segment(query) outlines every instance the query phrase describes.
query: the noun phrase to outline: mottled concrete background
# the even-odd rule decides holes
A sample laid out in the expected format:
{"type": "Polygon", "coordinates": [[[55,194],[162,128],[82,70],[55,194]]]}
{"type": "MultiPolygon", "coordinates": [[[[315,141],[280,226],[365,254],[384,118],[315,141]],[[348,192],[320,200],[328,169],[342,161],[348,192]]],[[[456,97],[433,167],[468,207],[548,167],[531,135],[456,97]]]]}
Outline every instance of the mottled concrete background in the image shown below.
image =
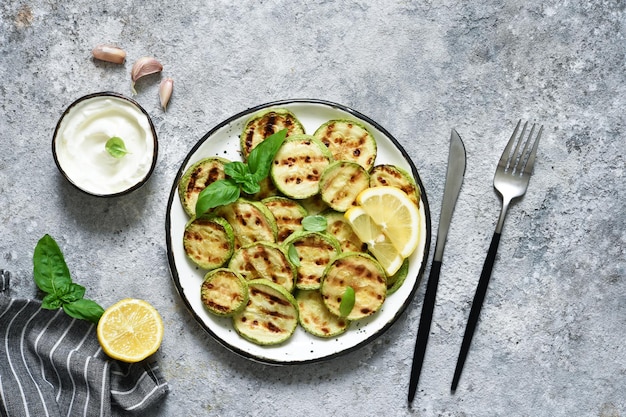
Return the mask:
{"type": "Polygon", "coordinates": [[[309,415],[348,416],[626,416],[626,323],[624,139],[626,23],[624,0],[351,1],[310,0],[301,5],[275,0],[212,1],[5,0],[0,3],[0,268],[11,271],[15,297],[39,297],[32,279],[32,253],[38,239],[47,232],[59,242],[75,278],[87,286],[87,293],[105,306],[127,296],[149,299],[162,313],[167,329],[158,357],[172,390],[153,416],[278,416],[309,415]],[[168,193],[181,162],[196,141],[220,121],[251,106],[286,98],[318,98],[345,104],[378,121],[402,143],[418,167],[430,201],[435,238],[443,189],[450,128],[456,128],[465,141],[469,162],[447,244],[431,335],[419,389],[412,409],[406,403],[410,367],[424,291],[424,281],[406,313],[381,338],[356,352],[321,364],[292,367],[269,367],[240,358],[204,334],[185,309],[173,286],[167,262],[164,224],[168,193]],[[152,54],[164,64],[163,76],[175,78],[175,91],[166,114],[160,109],[157,95],[159,76],[139,82],[137,99],[152,116],[161,142],[158,164],[149,184],[129,196],[112,199],[93,199],[73,189],[59,174],[51,156],[51,138],[58,116],[73,100],[87,93],[110,90],[130,95],[129,71],[135,59],[152,54]],[[500,201],[491,184],[498,157],[519,117],[546,125],[529,191],[510,210],[480,324],[457,393],[451,394],[449,388],[471,300],[499,211],[500,201]],[[111,42],[127,50],[127,62],[120,66],[93,61],[90,52],[95,45],[111,42]]]}

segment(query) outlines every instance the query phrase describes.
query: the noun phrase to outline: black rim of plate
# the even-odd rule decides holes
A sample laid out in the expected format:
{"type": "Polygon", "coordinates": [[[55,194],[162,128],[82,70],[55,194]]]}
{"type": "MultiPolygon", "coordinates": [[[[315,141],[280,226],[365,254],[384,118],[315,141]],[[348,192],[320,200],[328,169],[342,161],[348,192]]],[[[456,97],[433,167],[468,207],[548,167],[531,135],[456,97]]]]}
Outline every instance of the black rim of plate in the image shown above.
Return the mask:
{"type": "Polygon", "coordinates": [[[355,351],[368,344],[386,332],[404,312],[414,297],[423,275],[429,255],[431,239],[431,221],[428,200],[423,184],[415,166],[407,152],[393,136],[378,123],[357,111],[343,105],[321,99],[289,99],[270,102],[252,107],[230,117],[217,125],[202,137],[187,154],[181,164],[173,183],[168,200],[165,226],[168,261],[171,274],[177,290],[187,309],[199,325],[219,343],[229,350],[247,359],[266,364],[275,365],[289,365],[313,363],[329,360],[355,351]],[[411,168],[411,172],[421,192],[421,199],[424,206],[426,229],[426,236],[422,261],[415,283],[409,295],[404,301],[392,318],[377,331],[367,338],[352,346],[325,356],[305,360],[279,361],[254,355],[228,343],[212,331],[197,314],[187,299],[182,288],[172,249],[171,228],[171,210],[174,199],[177,195],[178,183],[189,160],[202,145],[220,129],[247,115],[251,115],[266,108],[283,106],[290,104],[313,104],[325,106],[343,111],[372,125],[386,136],[400,152],[411,168]]]}

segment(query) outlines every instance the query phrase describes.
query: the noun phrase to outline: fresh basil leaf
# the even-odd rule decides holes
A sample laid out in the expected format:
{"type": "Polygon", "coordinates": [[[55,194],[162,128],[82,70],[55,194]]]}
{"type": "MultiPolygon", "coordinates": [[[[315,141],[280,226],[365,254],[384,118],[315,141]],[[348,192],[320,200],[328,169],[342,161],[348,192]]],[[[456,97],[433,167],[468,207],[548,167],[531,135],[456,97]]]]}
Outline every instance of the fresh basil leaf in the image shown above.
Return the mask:
{"type": "Polygon", "coordinates": [[[78,300],[84,297],[85,287],[75,283],[71,283],[68,287],[63,289],[60,295],[60,299],[65,303],[70,303],[78,300]]]}
{"type": "Polygon", "coordinates": [[[230,177],[238,183],[243,183],[247,181],[247,179],[251,173],[248,167],[245,163],[238,161],[234,161],[228,163],[224,165],[224,171],[226,175],[230,177]]]}
{"type": "Polygon", "coordinates": [[[43,298],[42,303],[42,308],[44,309],[55,310],[63,306],[63,302],[60,297],[56,294],[54,293],[50,293],[52,294],[48,294],[43,298]]]}
{"type": "Polygon", "coordinates": [[[285,140],[287,133],[287,129],[280,130],[282,131],[277,132],[265,139],[252,149],[247,159],[248,165],[250,171],[258,182],[264,179],[268,176],[274,157],[285,140]]]}
{"type": "Polygon", "coordinates": [[[348,286],[343,293],[339,309],[341,317],[345,317],[349,315],[353,308],[355,303],[355,292],[352,287],[348,286]]]}
{"type": "Polygon", "coordinates": [[[63,255],[58,245],[52,237],[46,233],[38,242],[35,248],[33,258],[34,271],[33,272],[35,282],[39,289],[48,294],[55,294],[59,291],[61,287],[71,284],[71,276],[63,255]]]}
{"type": "Polygon", "coordinates": [[[294,266],[298,267],[301,265],[299,255],[294,245],[292,244],[291,243],[288,247],[288,252],[287,252],[289,260],[293,263],[294,266]]]}
{"type": "Polygon", "coordinates": [[[128,152],[126,148],[123,140],[119,137],[112,137],[105,143],[105,148],[109,154],[113,157],[118,159],[124,157],[128,152]]]}
{"type": "Polygon", "coordinates": [[[86,299],[80,299],[69,303],[63,304],[63,309],[65,313],[74,318],[88,320],[96,324],[102,315],[104,313],[104,309],[94,301],[86,299]]]}
{"type": "Polygon", "coordinates": [[[226,179],[222,180],[219,180],[212,183],[200,192],[197,200],[195,209],[197,218],[202,215],[212,208],[232,203],[238,199],[240,195],[240,187],[231,179],[226,179]]]}
{"type": "Polygon", "coordinates": [[[319,232],[327,230],[327,220],[325,216],[321,215],[311,215],[303,218],[301,223],[303,227],[306,231],[310,231],[319,232]]]}

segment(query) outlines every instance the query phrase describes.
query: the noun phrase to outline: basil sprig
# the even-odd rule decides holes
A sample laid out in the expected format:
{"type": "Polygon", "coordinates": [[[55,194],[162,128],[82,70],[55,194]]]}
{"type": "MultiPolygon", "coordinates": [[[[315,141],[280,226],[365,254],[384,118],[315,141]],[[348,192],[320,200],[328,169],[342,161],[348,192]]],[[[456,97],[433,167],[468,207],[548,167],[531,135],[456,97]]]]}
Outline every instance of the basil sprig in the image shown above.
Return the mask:
{"type": "Polygon", "coordinates": [[[246,163],[237,161],[227,163],[224,168],[227,178],[213,182],[199,193],[195,208],[196,216],[200,216],[212,208],[232,203],[238,199],[242,191],[248,194],[254,194],[260,191],[260,182],[268,176],[274,157],[285,140],[288,129],[284,129],[268,137],[251,150],[246,163]]]}
{"type": "Polygon", "coordinates": [[[321,215],[310,215],[303,218],[301,223],[303,227],[306,231],[321,232],[327,230],[327,220],[325,216],[321,215]]]}
{"type": "Polygon", "coordinates": [[[72,282],[69,270],[59,247],[52,237],[47,234],[40,239],[35,248],[33,258],[34,272],[33,270],[34,280],[39,289],[47,294],[42,301],[42,308],[53,310],[61,308],[70,316],[78,319],[82,319],[97,323],[104,311],[102,307],[95,302],[84,298],[85,288],[78,284],[72,282]]]}

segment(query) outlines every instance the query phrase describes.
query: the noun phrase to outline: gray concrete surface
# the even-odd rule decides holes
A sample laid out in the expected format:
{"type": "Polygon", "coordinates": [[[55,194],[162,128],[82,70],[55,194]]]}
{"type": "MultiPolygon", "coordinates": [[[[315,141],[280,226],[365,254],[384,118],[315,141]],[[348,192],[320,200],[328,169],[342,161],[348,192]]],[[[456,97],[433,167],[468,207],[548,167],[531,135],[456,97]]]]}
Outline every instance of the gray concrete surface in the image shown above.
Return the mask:
{"type": "Polygon", "coordinates": [[[293,2],[279,1],[112,1],[4,0],[0,6],[0,268],[12,271],[14,297],[39,297],[32,279],[32,253],[38,239],[47,232],[58,240],[76,280],[86,285],[88,294],[106,306],[126,296],[148,299],[160,310],[166,325],[165,340],[157,356],[172,387],[168,397],[152,416],[380,416],[626,416],[626,303],[624,186],[625,32],[625,1],[494,1],[322,1],[293,2]],[[418,167],[430,201],[435,237],[443,189],[450,128],[457,128],[466,143],[469,164],[448,239],[431,336],[419,389],[411,409],[406,400],[410,366],[424,292],[424,281],[405,314],[380,338],[356,352],[320,364],[274,368],[238,357],[214,341],[195,323],[176,293],[168,269],[164,228],[167,197],[180,163],[199,138],[220,121],[251,106],[286,98],[318,98],[345,104],[377,120],[401,142],[418,167]],[[160,151],[157,168],[148,184],[129,196],[99,200],[76,191],[61,177],[53,162],[50,143],[58,116],[73,100],[87,93],[108,90],[130,95],[129,72],[134,59],[151,54],[164,64],[163,76],[175,78],[175,91],[166,114],[160,109],[157,95],[159,76],[140,83],[137,99],[149,112],[159,133],[160,151]],[[545,130],[529,192],[510,209],[480,325],[458,390],[453,395],[449,388],[471,300],[499,211],[500,201],[491,184],[498,157],[519,117],[545,123],[545,130]],[[128,60],[122,67],[93,61],[89,52],[95,45],[111,42],[127,50],[128,60]]]}

